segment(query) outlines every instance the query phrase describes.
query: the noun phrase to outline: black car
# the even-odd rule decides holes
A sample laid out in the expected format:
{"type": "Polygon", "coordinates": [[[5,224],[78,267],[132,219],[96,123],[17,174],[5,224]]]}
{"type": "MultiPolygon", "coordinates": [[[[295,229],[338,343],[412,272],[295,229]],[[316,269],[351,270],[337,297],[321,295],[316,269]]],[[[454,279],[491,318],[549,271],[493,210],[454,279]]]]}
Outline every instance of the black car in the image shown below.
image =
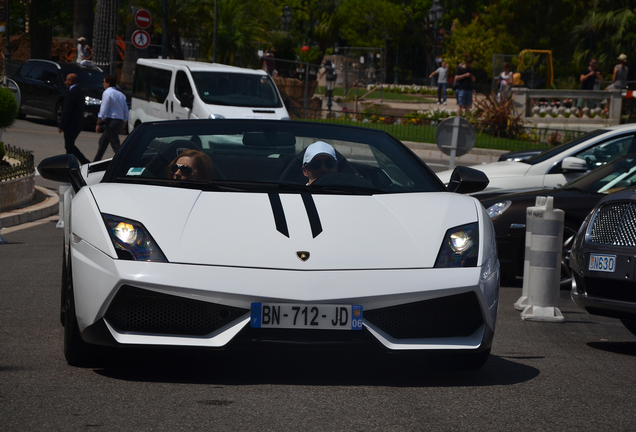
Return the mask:
{"type": "Polygon", "coordinates": [[[95,124],[101,103],[101,96],[104,90],[102,82],[106,74],[102,69],[95,66],[87,66],[76,63],[62,63],[45,60],[28,60],[20,66],[12,78],[17,84],[21,93],[21,99],[18,118],[23,118],[27,115],[42,117],[53,120],[59,125],[64,99],[69,90],[64,83],[68,74],[73,73],[78,76],[78,84],[86,94],[85,105],[85,125],[95,124]]]}
{"type": "Polygon", "coordinates": [[[574,180],[559,188],[534,190],[524,192],[505,194],[484,193],[475,195],[486,209],[492,219],[495,230],[501,269],[502,280],[510,282],[523,274],[525,247],[526,208],[535,205],[537,196],[554,196],[554,207],[565,211],[565,217],[561,283],[563,288],[569,289],[572,278],[569,266],[569,252],[576,233],[590,211],[607,194],[636,185],[636,154],[630,154],[614,160],[574,180]]]}
{"type": "Polygon", "coordinates": [[[620,319],[627,329],[636,336],[636,192],[632,186],[628,189],[611,195],[601,200],[585,220],[574,241],[570,264],[574,278],[571,295],[576,304],[591,314],[620,319]]]}

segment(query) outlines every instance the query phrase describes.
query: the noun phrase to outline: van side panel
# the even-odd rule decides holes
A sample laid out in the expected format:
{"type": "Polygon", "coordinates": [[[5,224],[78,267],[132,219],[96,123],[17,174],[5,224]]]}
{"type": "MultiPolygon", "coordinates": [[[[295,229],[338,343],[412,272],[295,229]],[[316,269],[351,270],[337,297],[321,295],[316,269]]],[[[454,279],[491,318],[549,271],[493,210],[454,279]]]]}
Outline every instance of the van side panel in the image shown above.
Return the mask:
{"type": "Polygon", "coordinates": [[[150,121],[166,120],[170,119],[167,102],[168,95],[171,91],[171,85],[173,74],[173,70],[154,67],[138,64],[135,69],[129,123],[129,132],[138,124],[150,121]]]}

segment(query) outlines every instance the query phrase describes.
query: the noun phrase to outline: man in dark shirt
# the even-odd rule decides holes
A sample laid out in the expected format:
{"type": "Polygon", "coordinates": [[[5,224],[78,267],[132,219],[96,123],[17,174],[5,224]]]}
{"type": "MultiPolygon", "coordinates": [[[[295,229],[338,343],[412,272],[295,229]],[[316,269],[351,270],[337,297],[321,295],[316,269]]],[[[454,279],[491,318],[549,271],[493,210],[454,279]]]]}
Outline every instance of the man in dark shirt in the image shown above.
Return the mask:
{"type": "MultiPolygon", "coordinates": [[[[596,69],[597,61],[595,58],[592,58],[589,64],[589,67],[585,69],[582,73],[580,77],[581,86],[580,87],[581,90],[594,90],[595,83],[597,79],[602,83],[603,79],[600,72],[596,69]]],[[[579,98],[577,102],[577,108],[579,108],[578,117],[582,117],[582,108],[585,106],[592,108],[596,108],[596,103],[592,100],[581,98],[579,98]]]]}
{"type": "Polygon", "coordinates": [[[456,91],[458,104],[457,113],[457,117],[461,116],[462,108],[464,108],[465,113],[469,111],[472,105],[473,94],[472,83],[476,80],[471,67],[473,59],[469,58],[465,62],[465,66],[460,66],[457,68],[454,82],[458,84],[458,87],[456,91]]]}
{"type": "Polygon", "coordinates": [[[76,74],[69,74],[66,78],[65,84],[69,89],[64,101],[61,117],[58,128],[59,133],[64,133],[64,140],[66,153],[75,155],[79,162],[83,164],[90,162],[75,145],[75,140],[83,128],[84,120],[85,94],[78,85],[78,78],[76,74]]]}

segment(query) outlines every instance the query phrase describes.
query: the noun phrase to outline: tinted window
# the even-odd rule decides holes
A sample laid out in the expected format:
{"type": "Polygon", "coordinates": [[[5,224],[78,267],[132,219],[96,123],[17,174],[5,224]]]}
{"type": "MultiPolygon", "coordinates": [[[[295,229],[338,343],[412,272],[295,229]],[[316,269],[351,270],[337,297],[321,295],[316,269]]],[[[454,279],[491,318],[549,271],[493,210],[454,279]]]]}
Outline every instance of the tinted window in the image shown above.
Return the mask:
{"type": "Polygon", "coordinates": [[[168,70],[159,69],[142,65],[137,65],[134,75],[133,86],[133,96],[154,102],[163,103],[168,95],[171,80],[172,76],[172,72],[168,70]]]}
{"type": "Polygon", "coordinates": [[[205,104],[248,107],[273,108],[281,107],[282,103],[278,97],[274,83],[269,76],[250,74],[219,72],[191,72],[198,94],[205,104]]]}
{"type": "Polygon", "coordinates": [[[91,69],[81,69],[77,70],[63,70],[63,77],[65,78],[70,73],[75,73],[78,77],[78,85],[83,88],[88,88],[103,89],[102,83],[104,78],[106,74],[100,71],[91,69]]]}
{"type": "Polygon", "coordinates": [[[542,162],[551,158],[585,141],[602,134],[608,132],[608,130],[600,129],[588,133],[556,147],[552,149],[547,150],[541,153],[522,162],[533,165],[542,162]]]}
{"type": "Polygon", "coordinates": [[[177,71],[175,82],[175,95],[177,99],[181,100],[183,93],[191,95],[193,92],[188,77],[184,71],[177,71]]]}

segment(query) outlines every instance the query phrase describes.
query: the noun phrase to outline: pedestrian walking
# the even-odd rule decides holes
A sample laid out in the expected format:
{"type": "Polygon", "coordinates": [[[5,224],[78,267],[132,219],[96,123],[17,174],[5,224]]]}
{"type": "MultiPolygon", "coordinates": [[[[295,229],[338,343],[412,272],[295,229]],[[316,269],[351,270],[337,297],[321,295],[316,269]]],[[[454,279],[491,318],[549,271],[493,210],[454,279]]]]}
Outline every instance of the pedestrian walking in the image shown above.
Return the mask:
{"type": "Polygon", "coordinates": [[[103,81],[104,91],[102,95],[102,101],[95,130],[99,134],[102,124],[104,124],[103,133],[99,139],[98,148],[94,161],[99,161],[103,156],[109,143],[110,143],[114,152],[117,153],[120,147],[119,133],[126,124],[129,117],[129,113],[126,98],[123,93],[116,89],[116,77],[113,75],[106,75],[103,81]]]}
{"type": "Polygon", "coordinates": [[[440,67],[429,76],[431,79],[434,75],[438,75],[437,84],[437,89],[438,105],[442,104],[446,105],[447,95],[448,71],[448,67],[446,62],[442,60],[440,67]]]}
{"type": "Polygon", "coordinates": [[[454,88],[457,87],[457,97],[458,103],[457,116],[460,117],[463,107],[465,115],[469,112],[472,105],[473,97],[472,83],[476,80],[471,67],[472,63],[472,58],[467,58],[464,65],[460,65],[457,69],[454,82],[454,88]]]}
{"type": "Polygon", "coordinates": [[[64,141],[66,154],[73,154],[81,164],[90,162],[75,145],[76,138],[83,129],[84,119],[85,96],[83,91],[78,85],[78,78],[76,74],[68,74],[64,83],[69,89],[64,100],[61,117],[58,127],[58,133],[64,133],[64,141]]]}

